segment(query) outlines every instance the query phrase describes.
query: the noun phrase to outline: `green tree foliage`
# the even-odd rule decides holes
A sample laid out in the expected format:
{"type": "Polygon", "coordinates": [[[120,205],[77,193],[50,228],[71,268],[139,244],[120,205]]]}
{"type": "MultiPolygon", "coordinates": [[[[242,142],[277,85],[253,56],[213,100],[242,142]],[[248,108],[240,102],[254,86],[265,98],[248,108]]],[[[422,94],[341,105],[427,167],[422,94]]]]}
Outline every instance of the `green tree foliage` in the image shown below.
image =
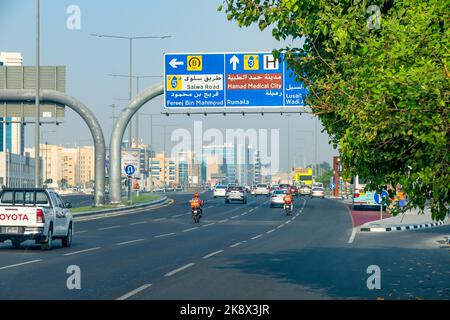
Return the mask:
{"type": "Polygon", "coordinates": [[[321,121],[329,135],[335,148],[339,147],[342,162],[350,175],[358,174],[365,177],[371,189],[378,190],[387,183],[393,185],[400,184],[409,196],[411,206],[417,206],[423,210],[428,198],[434,218],[444,219],[449,210],[450,165],[449,76],[449,2],[445,0],[380,0],[376,1],[360,0],[226,0],[219,10],[226,10],[228,20],[236,20],[239,26],[244,27],[257,23],[261,30],[270,28],[276,40],[292,39],[304,39],[304,45],[299,48],[291,46],[273,51],[277,55],[284,51],[289,65],[297,77],[307,85],[309,90],[307,101],[321,121]]]}

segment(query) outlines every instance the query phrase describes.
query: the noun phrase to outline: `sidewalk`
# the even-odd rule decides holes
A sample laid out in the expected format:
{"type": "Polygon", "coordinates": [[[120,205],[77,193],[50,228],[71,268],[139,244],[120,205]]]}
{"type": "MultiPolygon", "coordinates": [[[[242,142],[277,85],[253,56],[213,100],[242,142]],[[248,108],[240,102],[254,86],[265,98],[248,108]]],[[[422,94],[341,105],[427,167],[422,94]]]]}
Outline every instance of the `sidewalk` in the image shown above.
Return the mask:
{"type": "Polygon", "coordinates": [[[431,213],[429,209],[425,209],[424,214],[419,214],[419,209],[414,209],[406,212],[397,216],[384,219],[382,221],[378,220],[365,223],[361,226],[360,231],[371,232],[379,232],[394,231],[407,230],[418,229],[437,226],[445,224],[449,221],[447,217],[444,221],[433,221],[431,213]]]}

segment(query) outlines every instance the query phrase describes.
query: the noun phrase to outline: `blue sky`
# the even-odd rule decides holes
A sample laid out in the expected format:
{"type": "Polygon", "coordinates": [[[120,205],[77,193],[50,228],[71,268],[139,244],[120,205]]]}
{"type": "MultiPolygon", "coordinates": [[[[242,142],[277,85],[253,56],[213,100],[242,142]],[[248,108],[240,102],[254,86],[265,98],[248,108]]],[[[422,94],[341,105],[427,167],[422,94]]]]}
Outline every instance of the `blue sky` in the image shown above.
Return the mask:
{"type": "MultiPolygon", "coordinates": [[[[262,32],[256,27],[240,29],[236,23],[227,21],[225,13],[216,11],[222,0],[159,0],[69,0],[41,0],[41,65],[65,65],[67,73],[67,93],[75,97],[90,107],[104,128],[105,139],[109,142],[112,124],[112,110],[108,106],[114,103],[124,107],[126,102],[113,99],[128,97],[128,79],[111,77],[107,74],[128,74],[128,41],[124,40],[92,37],[91,33],[115,34],[128,36],[171,35],[170,39],[135,40],[133,47],[133,75],[161,75],[163,71],[163,52],[202,52],[267,51],[284,46],[292,42],[279,43],[272,38],[270,30],[262,32]],[[81,10],[81,30],[68,30],[65,23],[69,16],[66,12],[68,5],[78,5],[81,10]]],[[[35,0],[0,0],[0,51],[22,52],[25,66],[35,64],[35,0]]],[[[189,117],[177,115],[169,117],[155,117],[154,122],[192,129],[194,120],[203,120],[204,128],[216,128],[224,130],[228,128],[280,128],[281,152],[287,154],[286,134],[287,118],[279,115],[255,115],[243,117],[235,115],[224,116],[193,116],[189,117]]],[[[67,109],[65,123],[60,126],[46,126],[43,130],[50,131],[44,139],[50,143],[62,144],[67,146],[91,144],[91,138],[88,128],[76,114],[67,109]]],[[[314,162],[313,135],[304,131],[314,130],[314,122],[309,115],[291,117],[291,162],[314,162]]],[[[319,132],[318,141],[318,160],[331,162],[331,157],[337,153],[328,143],[328,136],[319,132]]],[[[163,99],[158,99],[141,108],[143,113],[161,113],[163,99]]],[[[148,144],[150,135],[147,116],[141,116],[140,134],[148,144]]],[[[162,128],[154,127],[155,149],[162,149],[162,128]]],[[[161,79],[140,79],[141,89],[155,83],[161,79]]],[[[32,142],[31,127],[27,131],[27,141],[32,142]]],[[[287,159],[281,165],[286,167],[287,159]]]]}

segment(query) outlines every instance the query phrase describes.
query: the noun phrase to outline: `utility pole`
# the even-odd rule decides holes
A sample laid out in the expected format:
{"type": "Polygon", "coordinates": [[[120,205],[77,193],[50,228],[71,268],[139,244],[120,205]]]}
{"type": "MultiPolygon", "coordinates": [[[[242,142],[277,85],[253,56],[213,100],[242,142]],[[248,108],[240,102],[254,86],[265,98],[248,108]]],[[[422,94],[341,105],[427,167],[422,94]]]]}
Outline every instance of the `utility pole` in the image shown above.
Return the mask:
{"type": "MultiPolygon", "coordinates": [[[[139,94],[140,86],[139,87],[140,81],[139,83],[140,79],[147,78],[163,78],[163,76],[155,75],[135,75],[129,76],[131,75],[117,74],[108,74],[109,76],[116,77],[122,77],[132,79],[136,79],[136,95],[139,94]]],[[[135,112],[137,113],[133,116],[135,117],[134,135],[137,145],[139,142],[139,112],[135,112]]]]}
{"type": "MultiPolygon", "coordinates": [[[[100,37],[100,38],[104,37],[108,38],[125,39],[129,41],[129,97],[129,102],[131,102],[132,98],[132,69],[133,67],[132,60],[133,40],[144,39],[163,39],[172,37],[168,35],[160,36],[124,36],[116,35],[96,34],[91,34],[91,36],[100,37]]],[[[131,148],[133,140],[132,137],[132,123],[130,120],[129,127],[129,144],[131,148]]]]}
{"type": "Polygon", "coordinates": [[[35,91],[36,89],[35,98],[35,166],[34,170],[35,178],[35,187],[37,188],[41,187],[41,182],[40,159],[40,95],[39,97],[40,91],[40,0],[36,0],[36,56],[35,79],[35,91]]]}

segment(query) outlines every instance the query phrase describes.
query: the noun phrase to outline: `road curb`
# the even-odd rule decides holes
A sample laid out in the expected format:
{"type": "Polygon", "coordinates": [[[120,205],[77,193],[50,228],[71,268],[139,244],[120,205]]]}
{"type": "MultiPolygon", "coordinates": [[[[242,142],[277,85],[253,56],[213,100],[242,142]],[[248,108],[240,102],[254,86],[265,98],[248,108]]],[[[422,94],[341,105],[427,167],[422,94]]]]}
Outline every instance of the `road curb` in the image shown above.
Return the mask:
{"type": "Polygon", "coordinates": [[[164,195],[161,199],[155,200],[154,201],[140,204],[109,209],[93,211],[83,212],[77,213],[73,213],[74,218],[75,217],[88,217],[94,215],[98,215],[111,213],[115,213],[127,211],[133,209],[145,208],[149,207],[153,207],[157,205],[160,205],[168,203],[168,197],[164,195]]]}
{"type": "Polygon", "coordinates": [[[407,225],[398,226],[386,227],[375,227],[371,228],[365,227],[360,228],[360,231],[365,232],[386,232],[393,231],[414,230],[433,227],[434,227],[446,224],[447,220],[443,221],[441,221],[430,223],[421,224],[407,225]]]}

